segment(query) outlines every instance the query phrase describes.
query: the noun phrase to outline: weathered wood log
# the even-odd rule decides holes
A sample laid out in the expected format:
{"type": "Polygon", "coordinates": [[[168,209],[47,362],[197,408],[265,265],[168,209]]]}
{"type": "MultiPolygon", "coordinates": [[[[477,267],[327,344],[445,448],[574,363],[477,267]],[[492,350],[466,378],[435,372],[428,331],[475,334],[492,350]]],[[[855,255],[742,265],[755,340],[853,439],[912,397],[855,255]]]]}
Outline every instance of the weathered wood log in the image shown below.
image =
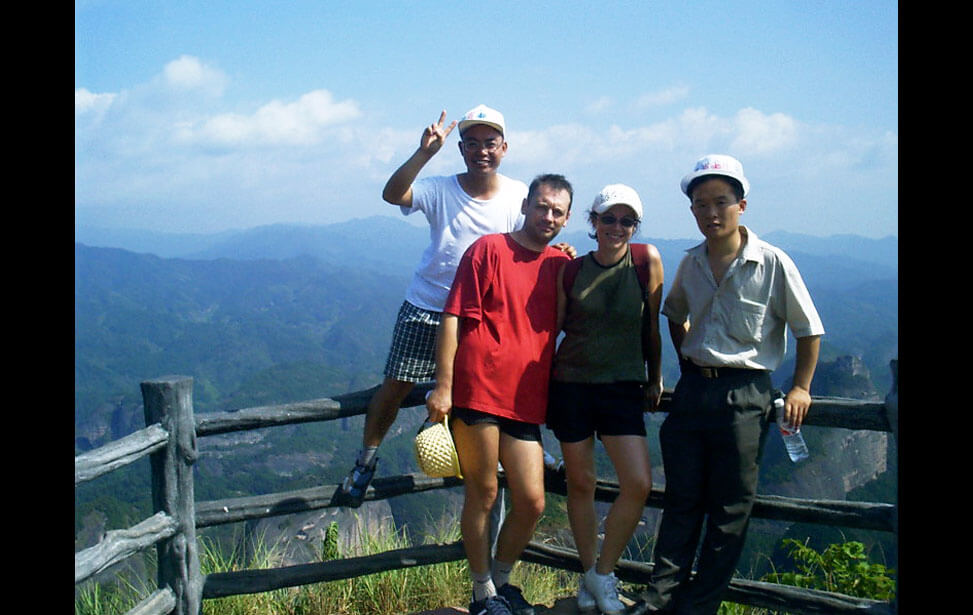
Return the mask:
{"type": "Polygon", "coordinates": [[[109,531],[99,543],[75,554],[75,574],[76,584],[80,583],[137,553],[176,533],[178,525],[176,520],[163,512],[159,512],[131,528],[109,531]]]}
{"type": "Polygon", "coordinates": [[[146,425],[158,423],[170,434],[166,447],[150,455],[152,495],[154,510],[164,512],[177,521],[178,529],[174,535],[158,543],[158,587],[169,587],[175,595],[176,605],[172,612],[177,615],[196,615],[200,612],[202,583],[195,526],[195,514],[193,466],[198,456],[192,401],[192,379],[184,376],[169,376],[141,383],[146,425]]]}
{"type": "MultiPolygon", "coordinates": [[[[813,500],[757,495],[752,517],[766,519],[836,525],[853,528],[886,531],[893,531],[894,504],[829,500],[813,500]]],[[[341,506],[336,496],[338,485],[327,485],[307,489],[254,496],[202,502],[196,503],[196,527],[202,527],[341,506]]],[[[364,501],[377,500],[435,489],[459,487],[463,482],[456,478],[431,478],[419,473],[376,478],[367,491],[364,501]]],[[[596,483],[595,500],[605,502],[613,502],[619,493],[618,483],[601,480],[596,483]]],[[[566,496],[566,486],[563,473],[545,470],[545,491],[566,496]]],[[[665,490],[654,487],[646,501],[646,506],[662,509],[665,490]]],[[[500,487],[507,487],[505,475],[501,471],[498,475],[500,487]]]]}
{"type": "MultiPolygon", "coordinates": [[[[743,579],[733,578],[722,598],[727,601],[801,615],[811,615],[861,613],[888,615],[892,613],[891,606],[885,602],[853,597],[835,593],[793,587],[743,579]]],[[[567,548],[530,542],[521,557],[523,561],[580,573],[583,569],[576,551],[567,548]]],[[[653,566],[649,563],[620,559],[614,572],[619,579],[631,583],[648,585],[653,566]]],[[[639,613],[639,609],[633,609],[631,613],[639,613]]]]}
{"type": "Polygon", "coordinates": [[[126,615],[168,615],[175,607],[176,601],[174,593],[168,588],[157,590],[144,599],[137,605],[127,612],[126,615]]]}
{"type": "Polygon", "coordinates": [[[324,398],[279,405],[254,407],[228,411],[200,414],[195,419],[197,436],[205,436],[268,427],[319,421],[324,421],[361,414],[359,407],[349,410],[342,407],[338,401],[328,398],[324,398]]]}
{"type": "MultiPolygon", "coordinates": [[[[335,496],[339,485],[327,485],[302,490],[196,503],[196,527],[202,527],[331,507],[340,506],[335,496]]],[[[366,493],[364,501],[384,499],[407,494],[462,485],[462,481],[454,477],[446,478],[432,478],[420,473],[387,477],[374,478],[366,493]]]]}
{"type": "MultiPolygon", "coordinates": [[[[809,425],[857,430],[865,430],[891,432],[891,428],[887,416],[884,402],[868,401],[837,397],[812,396],[812,402],[803,424],[809,425]]],[[[776,420],[772,412],[771,417],[776,420]]]]}
{"type": "MultiPolygon", "coordinates": [[[[197,415],[195,419],[197,436],[206,436],[267,427],[310,422],[331,420],[364,414],[371,397],[380,387],[376,386],[369,389],[354,392],[332,398],[322,398],[278,405],[252,407],[197,415]]],[[[405,408],[424,405],[424,394],[432,388],[432,383],[418,383],[406,397],[401,407],[405,408]]]]}
{"type": "Polygon", "coordinates": [[[897,442],[898,434],[898,360],[891,360],[890,367],[893,381],[891,390],[885,399],[886,412],[891,429],[893,435],[897,442]]]}
{"type": "Polygon", "coordinates": [[[96,477],[127,465],[164,447],[168,438],[168,432],[159,425],[154,424],[103,446],[81,454],[75,457],[75,484],[90,480],[96,477]]]}
{"type": "Polygon", "coordinates": [[[389,551],[380,554],[270,569],[212,573],[206,576],[203,589],[203,598],[208,599],[234,595],[265,592],[283,588],[356,577],[392,570],[462,560],[465,556],[461,540],[448,544],[426,545],[389,551]]]}
{"type": "MultiPolygon", "coordinates": [[[[324,398],[279,405],[253,407],[221,412],[201,414],[196,417],[196,432],[199,437],[245,430],[318,421],[325,421],[365,414],[370,397],[377,387],[332,398],[324,398]]],[[[884,403],[836,397],[812,397],[812,406],[803,424],[831,427],[880,431],[891,431],[884,403]]],[[[406,408],[424,406],[424,393],[432,388],[430,383],[420,383],[415,386],[400,406],[406,408]]],[[[667,412],[671,399],[671,391],[665,391],[661,399],[659,412],[667,412]]]]}
{"type": "MultiPolygon", "coordinates": [[[[895,531],[894,522],[895,504],[820,499],[815,500],[762,495],[757,494],[751,515],[755,518],[845,526],[852,528],[886,531],[895,531]]],[[[545,469],[545,491],[565,496],[567,492],[564,473],[545,469]]],[[[613,502],[619,494],[619,484],[599,479],[596,483],[595,500],[605,502],[613,502]]],[[[646,500],[647,507],[663,509],[664,489],[653,488],[646,500]]],[[[507,485],[501,473],[500,485],[507,485]]]]}
{"type": "Polygon", "coordinates": [[[752,516],[765,519],[833,525],[859,529],[895,532],[895,505],[890,503],[879,503],[822,499],[818,500],[790,498],[781,496],[757,495],[754,502],[752,516]]]}

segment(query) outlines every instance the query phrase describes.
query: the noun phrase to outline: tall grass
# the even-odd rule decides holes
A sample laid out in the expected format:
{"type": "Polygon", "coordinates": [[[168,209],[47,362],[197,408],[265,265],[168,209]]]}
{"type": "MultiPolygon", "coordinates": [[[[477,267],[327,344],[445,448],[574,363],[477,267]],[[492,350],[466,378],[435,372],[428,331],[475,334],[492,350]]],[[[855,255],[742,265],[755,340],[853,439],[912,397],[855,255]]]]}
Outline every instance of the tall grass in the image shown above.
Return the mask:
{"type": "MultiPolygon", "coordinates": [[[[320,583],[259,593],[204,600],[202,612],[206,615],[397,615],[452,606],[466,607],[470,599],[471,583],[467,564],[465,560],[382,572],[350,579],[320,583]]],[[[237,540],[230,546],[199,536],[201,570],[203,574],[281,567],[284,559],[281,547],[259,536],[250,539],[248,554],[244,553],[244,546],[237,540]]],[[[556,598],[573,595],[578,577],[567,572],[522,562],[514,570],[511,581],[522,588],[527,599],[533,603],[552,603],[556,598]]],[[[367,532],[359,526],[357,539],[346,553],[339,548],[337,527],[333,524],[328,530],[321,552],[321,560],[363,556],[414,546],[403,531],[387,526],[376,532],[367,532]]],[[[95,584],[79,591],[75,601],[75,615],[106,615],[126,612],[154,589],[125,582],[119,588],[108,591],[95,584]]],[[[430,534],[421,538],[421,544],[451,543],[460,539],[459,524],[454,521],[439,521],[430,534]]]]}

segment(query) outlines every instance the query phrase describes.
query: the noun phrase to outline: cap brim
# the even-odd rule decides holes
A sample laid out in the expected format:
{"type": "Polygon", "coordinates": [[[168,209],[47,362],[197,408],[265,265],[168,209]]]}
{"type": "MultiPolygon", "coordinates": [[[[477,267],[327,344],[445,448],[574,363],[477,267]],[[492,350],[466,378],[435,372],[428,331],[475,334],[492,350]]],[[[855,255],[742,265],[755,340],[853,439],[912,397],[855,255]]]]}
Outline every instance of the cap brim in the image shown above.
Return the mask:
{"type": "Polygon", "coordinates": [[[458,127],[460,134],[464,132],[469,128],[475,125],[486,125],[498,131],[502,136],[504,133],[504,128],[500,125],[496,123],[480,120],[466,120],[459,122],[458,127]]]}
{"type": "Polygon", "coordinates": [[[750,186],[748,180],[731,174],[712,169],[707,169],[690,173],[683,177],[680,183],[681,189],[683,193],[689,196],[687,191],[689,186],[692,181],[700,177],[707,176],[721,176],[736,180],[740,183],[743,189],[744,197],[748,195],[750,186]]]}

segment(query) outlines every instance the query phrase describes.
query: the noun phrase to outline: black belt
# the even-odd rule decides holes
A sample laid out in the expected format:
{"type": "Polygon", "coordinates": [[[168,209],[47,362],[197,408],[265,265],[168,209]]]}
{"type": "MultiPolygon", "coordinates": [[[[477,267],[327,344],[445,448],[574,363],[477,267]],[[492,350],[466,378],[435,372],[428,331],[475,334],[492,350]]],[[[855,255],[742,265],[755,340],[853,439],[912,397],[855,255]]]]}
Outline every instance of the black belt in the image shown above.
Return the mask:
{"type": "Polygon", "coordinates": [[[682,372],[690,372],[698,374],[705,378],[719,378],[735,376],[755,376],[766,373],[766,370],[731,367],[706,367],[697,365],[691,361],[687,360],[680,360],[680,367],[682,372]]]}

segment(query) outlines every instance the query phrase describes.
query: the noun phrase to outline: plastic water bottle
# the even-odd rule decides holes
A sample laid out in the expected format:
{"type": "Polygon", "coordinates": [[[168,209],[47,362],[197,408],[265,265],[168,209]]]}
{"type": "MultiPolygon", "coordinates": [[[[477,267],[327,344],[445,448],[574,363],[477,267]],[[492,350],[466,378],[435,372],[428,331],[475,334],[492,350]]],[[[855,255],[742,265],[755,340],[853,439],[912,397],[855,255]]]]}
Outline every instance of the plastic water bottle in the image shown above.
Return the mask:
{"type": "Polygon", "coordinates": [[[773,402],[776,412],[778,427],[782,436],[787,452],[792,462],[796,463],[804,460],[809,457],[809,452],[805,441],[799,427],[795,428],[784,420],[784,410],[785,402],[783,397],[777,396],[773,402]]]}

